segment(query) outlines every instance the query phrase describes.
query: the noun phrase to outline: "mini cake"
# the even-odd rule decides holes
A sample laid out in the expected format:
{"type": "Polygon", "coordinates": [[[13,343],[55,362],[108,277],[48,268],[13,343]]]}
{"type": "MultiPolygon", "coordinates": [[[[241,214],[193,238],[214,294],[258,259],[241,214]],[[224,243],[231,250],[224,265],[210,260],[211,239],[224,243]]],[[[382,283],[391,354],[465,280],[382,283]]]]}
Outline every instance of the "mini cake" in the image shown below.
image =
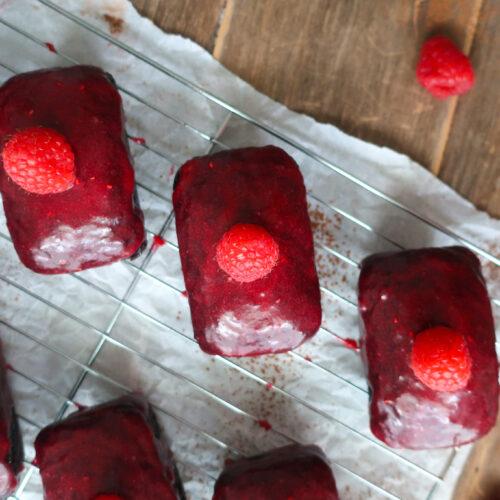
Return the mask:
{"type": "Polygon", "coordinates": [[[177,478],[175,466],[170,450],[162,439],[156,419],[151,408],[143,397],[138,395],[128,395],[102,405],[75,412],[65,419],[42,429],[35,442],[36,462],[40,469],[46,500],[149,500],[153,499],[180,500],[184,498],[181,484],[177,478]]]}
{"type": "Polygon", "coordinates": [[[371,391],[370,416],[372,433],[391,447],[421,449],[458,446],[475,440],[487,433],[496,422],[499,392],[497,360],[495,352],[495,334],[490,303],[478,260],[473,253],[463,247],[448,247],[413,250],[373,255],[362,261],[359,283],[359,301],[361,336],[361,350],[366,368],[371,391]]]}
{"type": "Polygon", "coordinates": [[[246,356],[287,351],[295,348],[316,333],[321,323],[320,291],[314,261],[313,239],[307,210],[303,180],[300,171],[292,158],[279,148],[269,146],[227,151],[191,160],[182,166],[175,181],[173,199],[180,254],[195,336],[203,350],[208,353],[229,356],[246,356]]]}
{"type": "Polygon", "coordinates": [[[17,485],[17,481],[16,476],[22,467],[23,457],[23,446],[20,432],[7,379],[7,373],[4,359],[0,349],[0,499],[13,491],[17,485]]]}
{"type": "Polygon", "coordinates": [[[145,240],[143,217],[135,192],[134,174],[124,129],[124,116],[120,97],[110,76],[97,67],[75,66],[26,73],[11,78],[0,89],[0,185],[8,227],[16,250],[22,262],[35,272],[51,274],[72,272],[103,265],[138,254],[145,240]]]}
{"type": "Polygon", "coordinates": [[[334,476],[325,456],[319,447],[312,445],[307,446],[294,444],[280,448],[264,454],[227,463],[215,485],[213,500],[278,500],[338,500],[338,496],[334,476]]]}

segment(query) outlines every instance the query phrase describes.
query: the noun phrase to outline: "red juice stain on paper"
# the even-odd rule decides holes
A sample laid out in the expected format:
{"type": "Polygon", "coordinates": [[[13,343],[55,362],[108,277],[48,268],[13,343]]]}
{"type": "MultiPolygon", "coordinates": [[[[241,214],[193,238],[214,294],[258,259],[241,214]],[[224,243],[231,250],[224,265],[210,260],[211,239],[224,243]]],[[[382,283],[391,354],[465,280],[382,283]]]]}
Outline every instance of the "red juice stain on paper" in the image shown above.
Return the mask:
{"type": "Polygon", "coordinates": [[[258,422],[259,426],[263,428],[267,431],[271,430],[272,428],[271,424],[266,420],[262,419],[259,419],[258,422]]]}
{"type": "Polygon", "coordinates": [[[145,138],[141,137],[132,137],[132,140],[137,144],[143,145],[147,143],[146,142],[145,138]]]}
{"type": "Polygon", "coordinates": [[[187,290],[185,290],[181,292],[181,295],[185,297],[186,298],[188,298],[188,295],[187,290]]]}
{"type": "Polygon", "coordinates": [[[158,235],[154,235],[153,240],[153,244],[151,250],[153,252],[155,251],[160,247],[166,244],[165,240],[158,235]]]}
{"type": "Polygon", "coordinates": [[[13,365],[9,364],[6,364],[6,369],[9,370],[14,371],[14,369],[13,365]]]}
{"type": "Polygon", "coordinates": [[[87,406],[80,404],[76,402],[73,402],[73,404],[77,409],[78,411],[82,411],[86,409],[87,407],[87,406]]]}
{"type": "Polygon", "coordinates": [[[266,387],[266,389],[271,389],[273,386],[273,384],[269,382],[267,382],[266,387]]]}
{"type": "Polygon", "coordinates": [[[45,46],[52,52],[57,54],[57,50],[56,50],[54,45],[53,44],[49,42],[45,42],[45,46]]]}

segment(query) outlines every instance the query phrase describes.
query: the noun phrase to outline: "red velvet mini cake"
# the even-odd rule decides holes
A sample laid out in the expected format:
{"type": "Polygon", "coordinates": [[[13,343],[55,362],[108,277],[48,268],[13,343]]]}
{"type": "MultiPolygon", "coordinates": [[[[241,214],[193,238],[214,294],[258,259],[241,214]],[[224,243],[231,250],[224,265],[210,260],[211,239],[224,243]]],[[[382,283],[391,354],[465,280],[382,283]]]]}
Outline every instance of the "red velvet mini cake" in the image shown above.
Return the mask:
{"type": "Polygon", "coordinates": [[[279,148],[269,146],[228,151],[191,160],[180,169],[175,182],[173,198],[180,253],[195,335],[202,349],[207,353],[231,356],[246,356],[287,351],[295,348],[316,333],[321,323],[320,291],[315,267],[312,233],[306,205],[305,190],[301,173],[292,158],[279,148]]]}
{"type": "Polygon", "coordinates": [[[184,498],[182,487],[176,476],[176,470],[171,453],[161,437],[159,428],[151,408],[142,396],[128,395],[99,406],[76,412],[65,419],[43,429],[35,440],[36,462],[40,469],[46,500],[180,500],[184,498]]]}
{"type": "Polygon", "coordinates": [[[121,99],[110,76],[97,67],[75,66],[26,73],[11,78],[0,89],[0,185],[8,227],[16,250],[22,262],[32,270],[41,273],[66,273],[103,265],[132,256],[140,250],[145,238],[142,214],[135,193],[134,173],[128,150],[121,99]]]}
{"type": "Polygon", "coordinates": [[[370,414],[372,432],[391,447],[419,449],[458,446],[475,440],[487,433],[496,422],[499,393],[497,359],[495,352],[495,333],[490,303],[478,260],[473,253],[461,247],[423,249],[373,255],[362,261],[359,283],[359,297],[360,323],[362,332],[361,347],[371,390],[370,414]]]}
{"type": "Polygon", "coordinates": [[[332,471],[322,451],[317,446],[289,445],[255,457],[241,459],[227,464],[216,482],[213,500],[338,500],[336,485],[332,471]]]}
{"type": "Polygon", "coordinates": [[[8,385],[6,368],[3,356],[0,350],[0,499],[10,493],[16,488],[17,484],[16,476],[22,467],[23,457],[23,448],[22,441],[10,391],[8,385]]]}

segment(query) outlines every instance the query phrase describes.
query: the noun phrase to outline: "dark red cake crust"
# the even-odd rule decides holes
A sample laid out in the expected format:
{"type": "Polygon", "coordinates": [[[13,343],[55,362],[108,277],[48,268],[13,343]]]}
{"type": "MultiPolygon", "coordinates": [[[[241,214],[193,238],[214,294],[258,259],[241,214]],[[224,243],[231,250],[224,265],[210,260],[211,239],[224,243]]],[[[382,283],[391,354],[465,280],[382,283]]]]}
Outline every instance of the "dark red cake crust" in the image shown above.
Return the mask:
{"type": "Polygon", "coordinates": [[[257,456],[238,460],[227,464],[216,482],[213,500],[338,500],[336,485],[332,471],[322,451],[317,446],[291,445],[257,456]]]}
{"type": "Polygon", "coordinates": [[[361,348],[371,390],[370,415],[372,432],[391,447],[421,449],[457,446],[473,441],[487,433],[496,422],[499,395],[497,359],[495,352],[495,334],[490,302],[478,260],[473,253],[462,247],[443,248],[431,248],[373,255],[362,261],[359,283],[359,300],[361,337],[361,348]],[[444,326],[457,331],[465,337],[471,360],[471,376],[465,388],[452,392],[434,391],[419,381],[413,372],[410,364],[413,341],[418,333],[435,326],[444,326]]]}
{"type": "Polygon", "coordinates": [[[315,267],[312,233],[306,205],[305,190],[301,173],[292,158],[279,148],[269,146],[227,151],[191,160],[181,168],[176,181],[173,197],[181,261],[190,305],[194,332],[201,348],[207,353],[231,356],[247,356],[259,354],[284,352],[294,348],[316,333],[321,323],[320,291],[315,267]],[[216,247],[223,235],[238,222],[261,225],[279,245],[279,262],[268,275],[249,283],[241,283],[231,279],[219,266],[216,259],[216,247]]]}
{"type": "Polygon", "coordinates": [[[17,480],[16,476],[22,467],[23,457],[23,446],[18,423],[15,413],[12,398],[8,384],[6,367],[3,355],[1,351],[1,341],[0,344],[0,499],[11,492],[17,487],[17,480]]]}
{"type": "Polygon", "coordinates": [[[46,500],[94,500],[98,495],[113,494],[125,500],[181,500],[185,497],[177,477],[172,454],[161,437],[159,428],[151,408],[143,397],[138,395],[128,395],[102,405],[76,412],[65,419],[42,429],[35,442],[36,462],[40,469],[46,500]]]}
{"type": "Polygon", "coordinates": [[[22,262],[31,269],[40,273],[66,273],[103,265],[131,256],[139,250],[145,239],[143,216],[135,195],[134,175],[125,134],[121,99],[110,77],[99,68],[87,66],[76,66],[68,68],[58,68],[21,74],[10,79],[0,89],[0,185],[8,227],[16,250],[22,262]],[[4,169],[1,152],[12,134],[34,126],[52,128],[66,137],[75,156],[77,184],[63,193],[39,195],[26,191],[12,181],[4,169]]]}

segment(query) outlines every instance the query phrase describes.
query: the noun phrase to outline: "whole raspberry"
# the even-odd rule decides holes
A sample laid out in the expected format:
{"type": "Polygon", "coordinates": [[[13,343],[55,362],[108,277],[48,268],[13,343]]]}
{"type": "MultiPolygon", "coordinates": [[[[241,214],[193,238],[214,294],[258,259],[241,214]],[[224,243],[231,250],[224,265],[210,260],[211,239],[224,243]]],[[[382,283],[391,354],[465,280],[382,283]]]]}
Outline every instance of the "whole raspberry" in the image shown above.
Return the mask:
{"type": "Polygon", "coordinates": [[[225,233],[217,245],[216,254],[217,261],[220,267],[235,280],[241,282],[252,282],[265,276],[272,271],[278,259],[279,253],[279,247],[272,237],[263,227],[252,224],[238,223],[225,233]]]}
{"type": "Polygon", "coordinates": [[[63,192],[72,187],[76,181],[74,155],[65,137],[53,129],[38,127],[31,127],[15,134],[11,138],[6,144],[2,154],[4,167],[7,173],[14,182],[27,191],[38,194],[46,194],[63,192]]]}
{"type": "Polygon", "coordinates": [[[411,359],[411,366],[417,378],[427,386],[436,391],[452,392],[463,388],[467,385],[471,372],[471,362],[469,352],[463,335],[456,331],[446,327],[434,327],[419,333],[416,338],[413,347],[411,359]]]}
{"type": "Polygon", "coordinates": [[[442,36],[436,36],[426,41],[422,48],[416,72],[418,82],[423,86],[434,96],[438,98],[446,98],[450,96],[463,94],[472,88],[474,84],[474,71],[468,58],[449,40],[442,36]]]}

